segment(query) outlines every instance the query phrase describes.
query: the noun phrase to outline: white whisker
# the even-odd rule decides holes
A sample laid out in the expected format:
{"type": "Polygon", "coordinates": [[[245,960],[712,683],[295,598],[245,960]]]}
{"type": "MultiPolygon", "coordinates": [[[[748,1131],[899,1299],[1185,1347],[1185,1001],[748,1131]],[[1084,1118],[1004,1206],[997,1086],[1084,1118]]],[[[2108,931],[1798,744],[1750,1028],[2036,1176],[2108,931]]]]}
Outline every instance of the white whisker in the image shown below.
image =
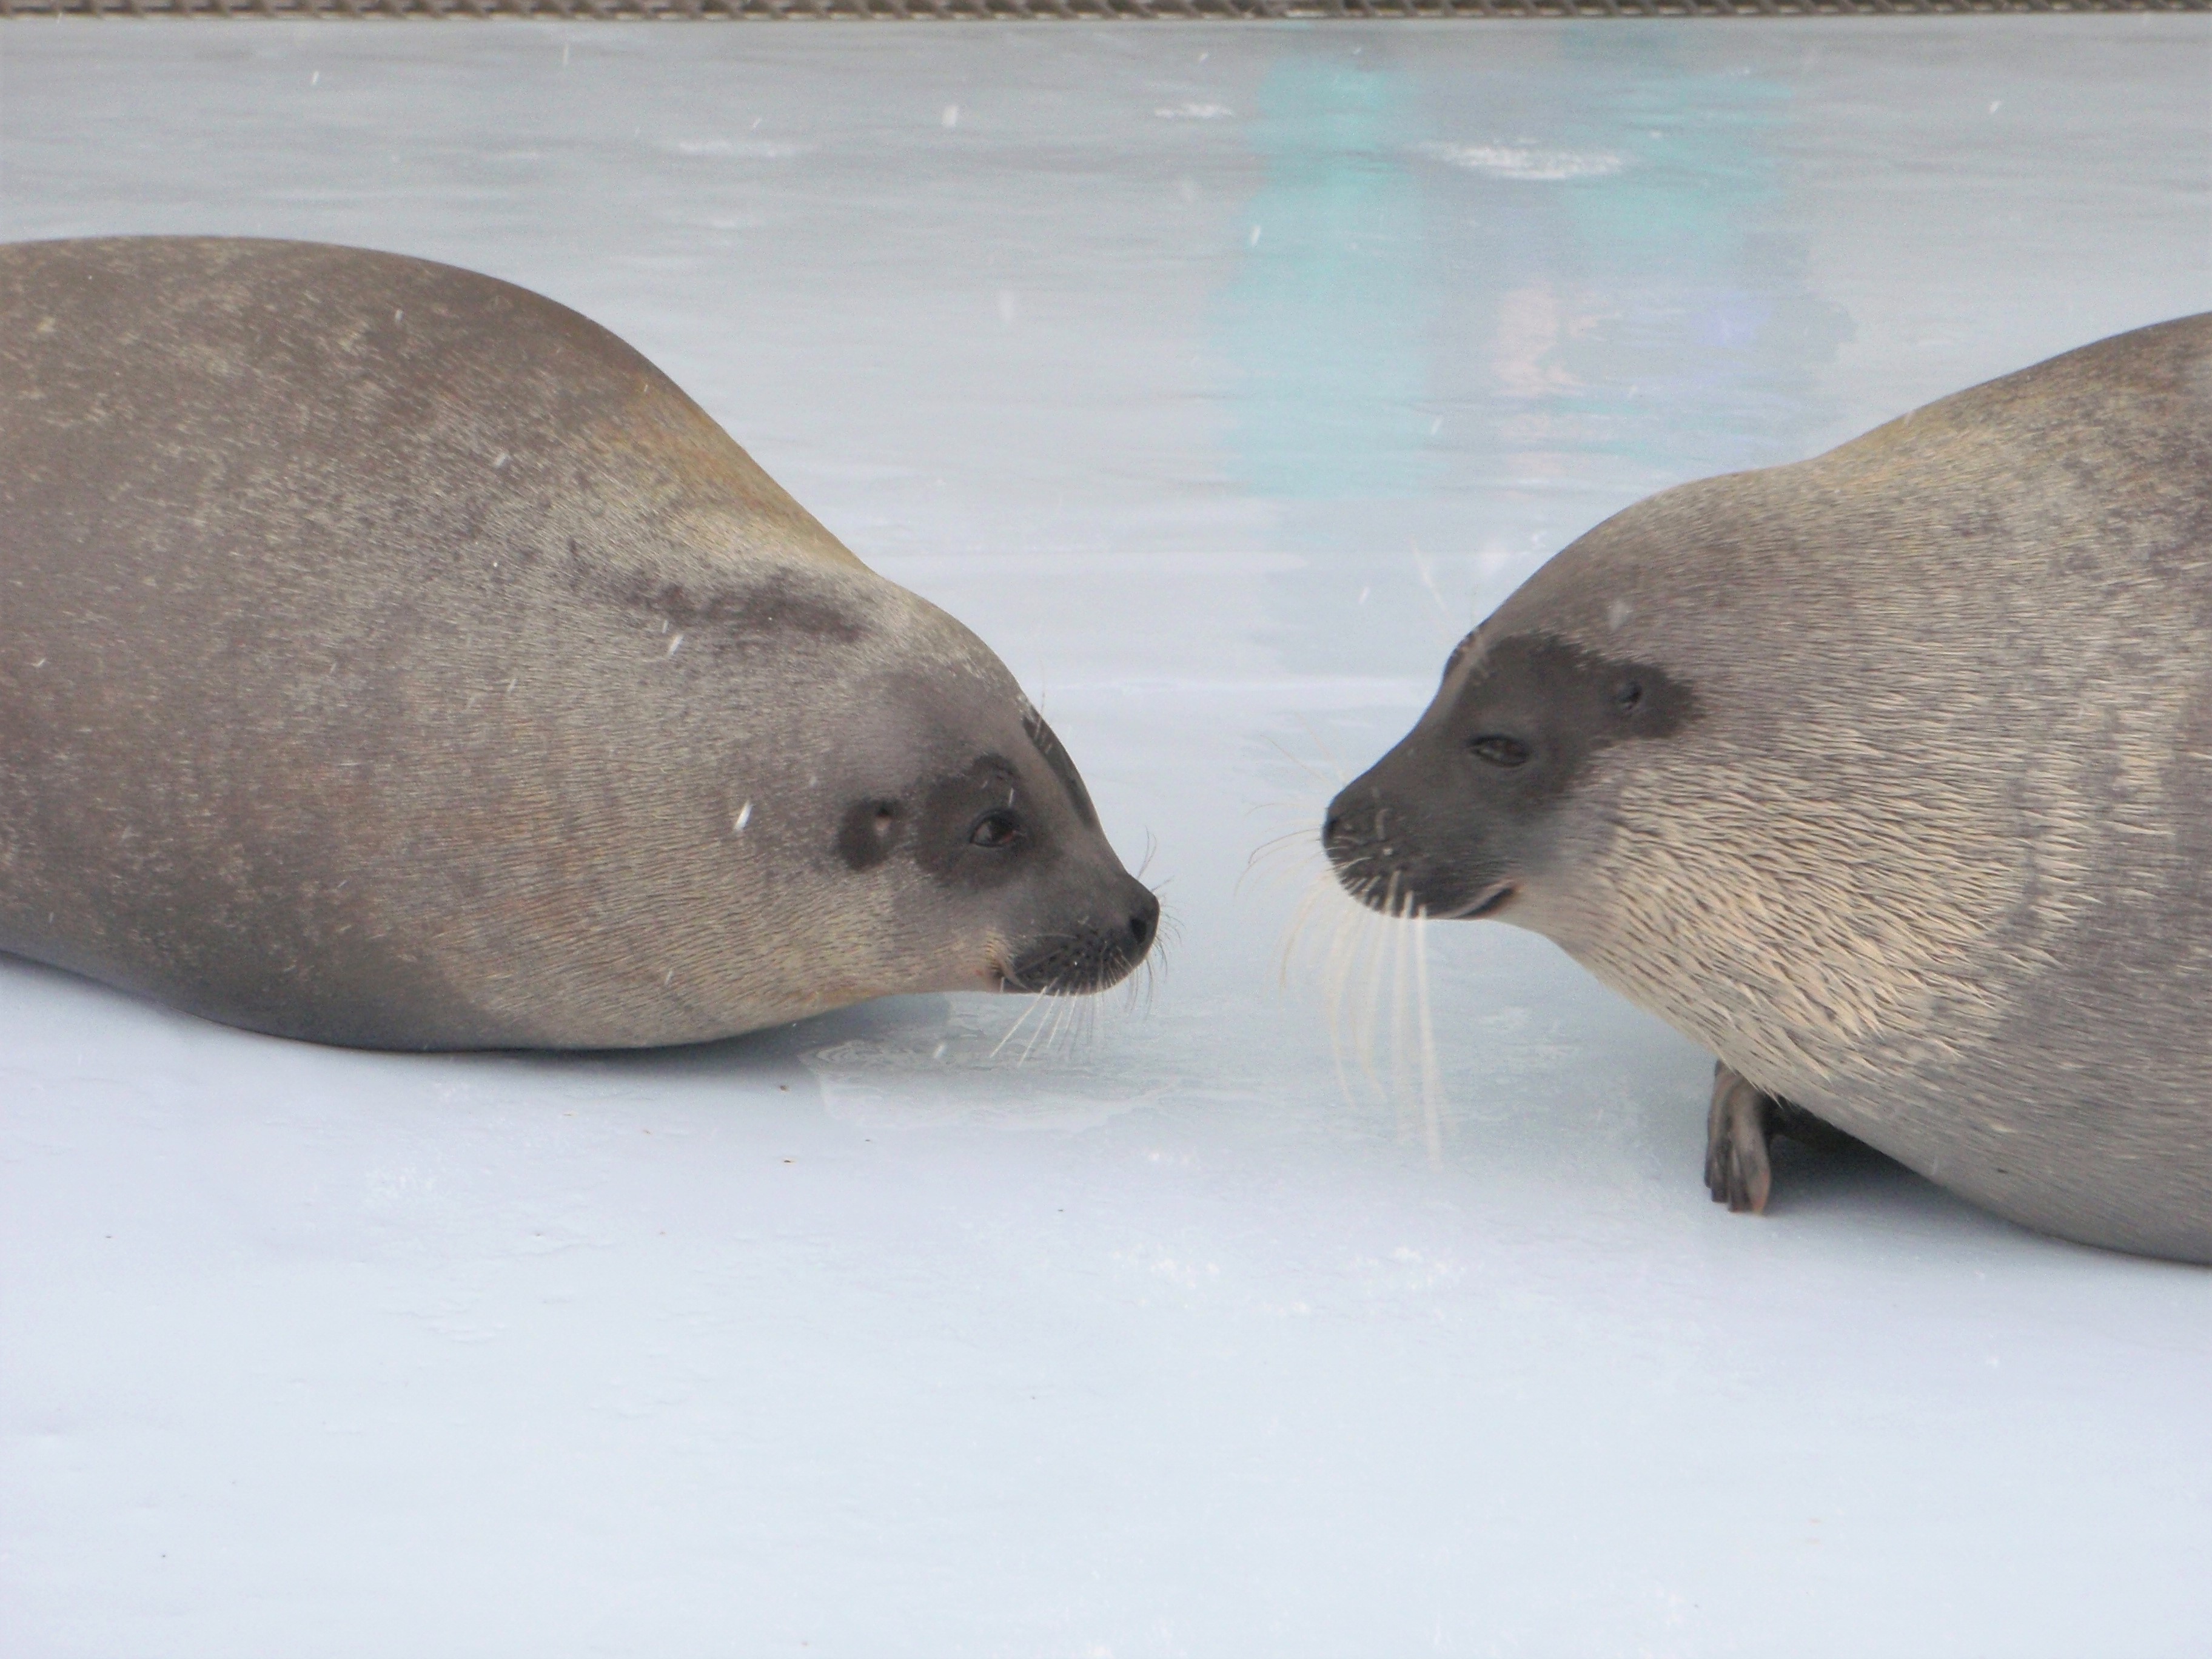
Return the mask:
{"type": "Polygon", "coordinates": [[[1465,631],[1437,586],[1428,562],[1416,544],[1408,544],[1420,581],[1434,601],[1443,624],[1446,645],[1455,645],[1465,631]]]}
{"type": "Polygon", "coordinates": [[[1441,1164],[1447,1123],[1428,951],[1428,911],[1401,887],[1401,876],[1362,874],[1356,861],[1343,868],[1310,869],[1288,918],[1272,965],[1279,988],[1291,989],[1296,977],[1315,970],[1338,1087],[1346,1100],[1392,1107],[1403,1133],[1419,1139],[1431,1164],[1441,1164]]]}
{"type": "Polygon", "coordinates": [[[1333,782],[1340,788],[1351,781],[1334,754],[1304,714],[1295,716],[1310,738],[1326,760],[1334,775],[1333,782]]]}
{"type": "Polygon", "coordinates": [[[1432,1165],[1442,1167],[1443,1089],[1435,1043],[1426,939],[1427,913],[1425,906],[1416,911],[1413,922],[1415,963],[1420,1066],[1420,1090],[1424,1135],[1432,1165]]]}
{"type": "Polygon", "coordinates": [[[1018,1066],[1025,1066],[1039,1044],[1054,1028],[1066,1006],[1066,998],[1049,998],[1039,1000],[1051,1001],[1055,1005],[1037,1024],[1017,1061],[1018,1066]]]}
{"type": "MultiPolygon", "coordinates": [[[[1334,779],[1316,769],[1293,753],[1290,749],[1271,735],[1265,735],[1264,739],[1294,765],[1325,787],[1333,782],[1340,786],[1345,780],[1340,769],[1336,768],[1333,757],[1328,757],[1326,749],[1316,741],[1316,746],[1323,749],[1324,758],[1329,758],[1329,764],[1335,772],[1334,779]]],[[[1314,735],[1308,723],[1309,736],[1314,735]]]]}
{"type": "Polygon", "coordinates": [[[1031,994],[1029,1004],[994,1047],[988,1058],[994,1060],[1036,1011],[1045,999],[1042,995],[1031,994]]]}

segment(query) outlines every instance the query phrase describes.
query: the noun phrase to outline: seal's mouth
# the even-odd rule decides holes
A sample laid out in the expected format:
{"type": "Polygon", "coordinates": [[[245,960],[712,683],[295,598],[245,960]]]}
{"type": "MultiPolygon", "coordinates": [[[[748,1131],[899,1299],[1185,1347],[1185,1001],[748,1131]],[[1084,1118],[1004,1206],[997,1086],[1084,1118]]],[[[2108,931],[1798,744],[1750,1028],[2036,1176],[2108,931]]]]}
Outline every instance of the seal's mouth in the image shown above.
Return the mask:
{"type": "Polygon", "coordinates": [[[1451,919],[1481,919],[1495,915],[1517,895],[1517,887],[1511,882],[1501,882],[1477,899],[1474,903],[1454,913],[1451,919]]]}
{"type": "Polygon", "coordinates": [[[1082,915],[1065,930],[1038,939],[1010,955],[1001,949],[992,951],[988,969],[1000,993],[1075,996],[1093,994],[1121,982],[1145,960],[1157,939],[1159,910],[1158,901],[1147,890],[1136,889],[1141,897],[1124,916],[1102,920],[1082,915]]]}
{"type": "Polygon", "coordinates": [[[1052,951],[1048,960],[1033,963],[1026,960],[1019,968],[995,967],[996,990],[1003,994],[1057,996],[1084,996],[1106,990],[1125,980],[1143,959],[1143,951],[1052,951]]]}
{"type": "Polygon", "coordinates": [[[1410,919],[1419,915],[1440,921],[1480,919],[1498,915],[1518,894],[1518,885],[1510,879],[1498,881],[1481,889],[1472,901],[1446,908],[1429,908],[1415,893],[1391,880],[1370,877],[1356,881],[1340,871],[1340,879],[1355,899],[1370,908],[1396,918],[1410,919]]]}
{"type": "Polygon", "coordinates": [[[1003,994],[1060,996],[1085,996],[1110,988],[1126,978],[1136,964],[1124,962],[1102,965],[1091,970],[1030,981],[1009,972],[995,972],[992,990],[1003,994]]]}

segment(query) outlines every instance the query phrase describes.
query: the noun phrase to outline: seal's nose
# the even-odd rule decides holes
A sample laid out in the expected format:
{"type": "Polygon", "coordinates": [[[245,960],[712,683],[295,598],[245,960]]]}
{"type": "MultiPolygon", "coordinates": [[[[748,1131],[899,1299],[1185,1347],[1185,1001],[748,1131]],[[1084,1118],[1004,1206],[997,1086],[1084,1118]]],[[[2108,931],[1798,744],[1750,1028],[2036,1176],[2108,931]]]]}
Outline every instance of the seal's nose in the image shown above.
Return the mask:
{"type": "Polygon", "coordinates": [[[1375,810],[1374,792],[1363,778],[1340,792],[1329,805],[1322,829],[1322,846],[1332,864],[1340,867],[1348,860],[1365,850],[1371,838],[1375,810]]]}
{"type": "Polygon", "coordinates": [[[1127,928],[1133,948],[1132,963],[1146,954],[1156,937],[1160,908],[1157,896],[1131,878],[1130,884],[1133,890],[1130,899],[1127,928]]]}
{"type": "Polygon", "coordinates": [[[1142,962],[1157,940],[1160,910],[1158,897],[1132,877],[1121,873],[1110,902],[1098,903],[1103,894],[1092,888],[1079,911],[1062,911],[1060,921],[1024,950],[1000,975],[1008,989],[1060,994],[1089,994],[1121,981],[1142,962]]]}

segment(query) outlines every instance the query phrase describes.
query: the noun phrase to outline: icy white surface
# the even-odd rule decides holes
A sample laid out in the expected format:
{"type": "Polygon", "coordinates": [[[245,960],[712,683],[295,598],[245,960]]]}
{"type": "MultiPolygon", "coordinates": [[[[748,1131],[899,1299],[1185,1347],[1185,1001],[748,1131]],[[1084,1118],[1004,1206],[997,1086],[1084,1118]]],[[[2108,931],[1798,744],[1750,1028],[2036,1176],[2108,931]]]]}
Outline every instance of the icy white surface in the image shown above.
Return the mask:
{"type": "Polygon", "coordinates": [[[12,1659],[583,1655],[2183,1655],[2212,1644],[2212,1274],[2055,1244],[1991,1220],[1881,1160],[1797,1161],[1763,1220],[1717,1211],[1698,1183],[1706,1060],[1526,934],[1472,924],[1430,939],[1444,1115],[1432,1158],[1403,1082],[1339,1084],[1314,970],[1278,988],[1274,952],[1314,861],[1298,848],[1237,885],[1255,846],[1314,823],[1337,766],[1363,766],[1410,720],[1454,635],[1582,527],[1665,483],[1806,454],[1923,400],[2109,332],[2212,304],[2205,19],[1279,28],[0,24],[0,229],[9,237],[184,230],[321,237],[448,258],[541,289],[617,328],[662,364],[864,557],[976,625],[1046,704],[1133,862],[1146,849],[1180,927],[1150,1003],[989,1055],[1023,1007],[980,1000],[893,1002],[713,1048],[617,1059],[366,1056],[234,1034],[19,962],[0,967],[0,1646],[12,1659]]]}

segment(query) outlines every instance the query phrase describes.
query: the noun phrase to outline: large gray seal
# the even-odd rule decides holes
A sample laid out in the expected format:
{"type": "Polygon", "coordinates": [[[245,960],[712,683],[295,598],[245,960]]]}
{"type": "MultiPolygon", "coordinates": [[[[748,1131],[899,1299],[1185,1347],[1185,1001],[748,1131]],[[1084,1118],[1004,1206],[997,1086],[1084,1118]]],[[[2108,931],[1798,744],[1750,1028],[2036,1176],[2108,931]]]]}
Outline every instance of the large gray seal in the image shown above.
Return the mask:
{"type": "Polygon", "coordinates": [[[1343,882],[1372,903],[1443,917],[1494,915],[1549,936],[1605,981],[1718,1055],[1709,1173],[1717,1194],[1747,1208],[1765,1201],[1768,1135],[1808,1120],[1848,1133],[2001,1215],[2073,1240],[2199,1262],[2212,1261],[2212,314],[2129,332],[1940,401],[1809,461],[1678,487],[1607,520],[1551,560],[1455,650],[1434,702],[1408,736],[1332,804],[1324,839],[1343,882]]]}
{"type": "Polygon", "coordinates": [[[0,947],[253,1030],[350,1045],[401,1048],[642,1046],[716,1038],[889,993],[954,989],[1088,992],[1124,976],[1152,945],[1158,903],[1117,862],[1069,758],[993,653],[954,619],[867,570],[667,379],[604,328],[521,288],[421,259],[297,242],[168,238],[38,242],[0,247],[0,947]]]}

